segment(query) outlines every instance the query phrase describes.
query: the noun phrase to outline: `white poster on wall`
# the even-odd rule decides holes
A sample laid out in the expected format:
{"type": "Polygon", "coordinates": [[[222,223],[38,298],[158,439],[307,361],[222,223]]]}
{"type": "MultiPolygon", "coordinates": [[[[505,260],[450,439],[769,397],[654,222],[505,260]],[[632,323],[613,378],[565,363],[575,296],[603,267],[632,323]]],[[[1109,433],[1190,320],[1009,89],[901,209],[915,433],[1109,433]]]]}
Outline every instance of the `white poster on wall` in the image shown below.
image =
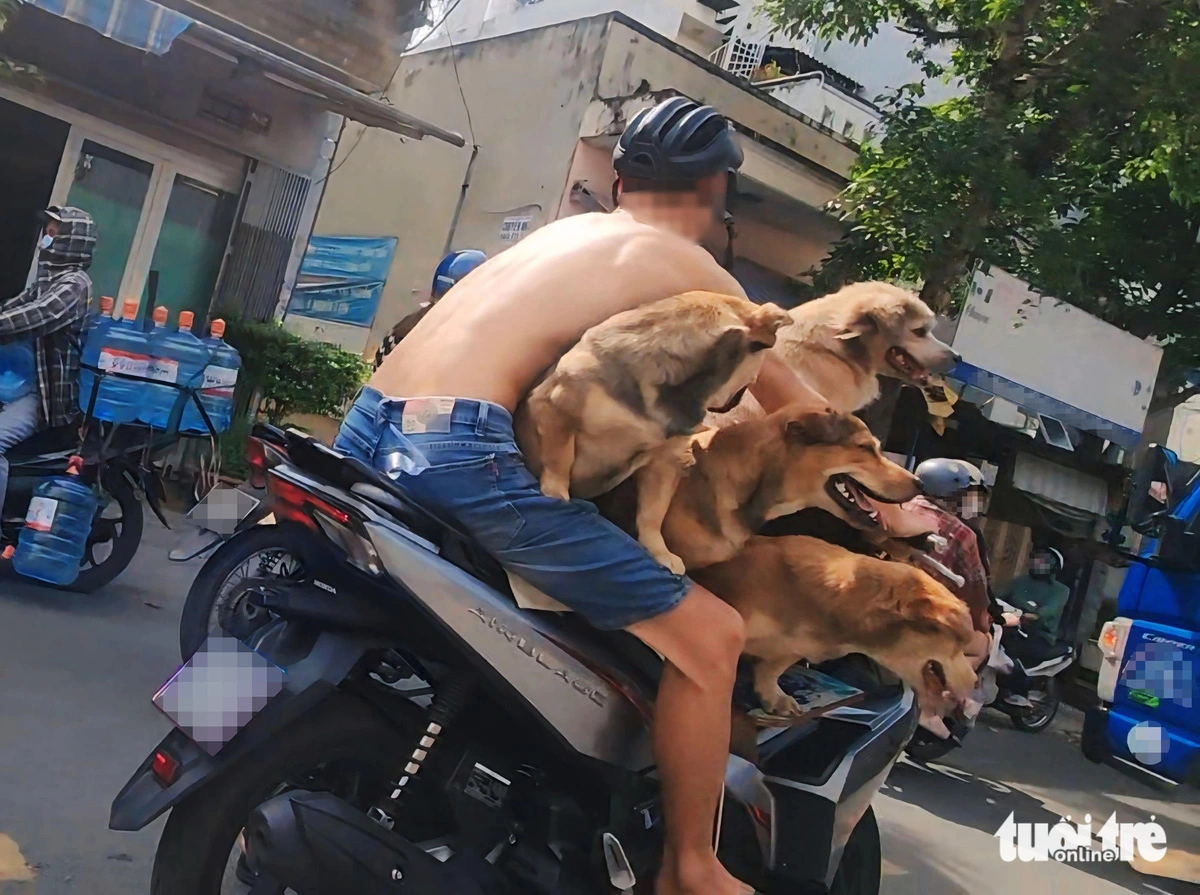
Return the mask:
{"type": "Polygon", "coordinates": [[[996,267],[976,273],[952,345],[965,361],[955,374],[994,393],[1001,394],[987,382],[974,382],[978,377],[1001,377],[1010,383],[1003,396],[1023,407],[1031,405],[1067,423],[1103,434],[1097,420],[1115,424],[1118,441],[1134,439],[1143,429],[1163,350],[1060,300],[1035,292],[1021,280],[996,267]],[[1058,407],[1046,409],[1037,396],[1049,397],[1058,407]]]}

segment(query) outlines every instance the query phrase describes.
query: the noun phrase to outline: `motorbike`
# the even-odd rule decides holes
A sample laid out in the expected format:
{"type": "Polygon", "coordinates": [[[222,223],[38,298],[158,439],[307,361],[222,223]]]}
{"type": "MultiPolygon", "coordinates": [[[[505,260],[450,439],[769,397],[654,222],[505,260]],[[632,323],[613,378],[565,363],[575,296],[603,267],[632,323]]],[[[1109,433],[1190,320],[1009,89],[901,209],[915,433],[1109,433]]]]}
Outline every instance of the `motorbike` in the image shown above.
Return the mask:
{"type": "Polygon", "coordinates": [[[126,569],[137,552],[143,533],[142,496],[163,525],[169,527],[161,508],[161,484],[148,458],[171,442],[143,430],[121,429],[103,435],[95,428],[81,440],[78,426],[49,429],[9,450],[10,471],[0,524],[0,550],[15,546],[36,487],[45,480],[65,473],[71,455],[83,457],[82,481],[95,488],[100,499],[77,579],[64,589],[90,594],[112,581],[126,569]]]}
{"type": "MultiPolygon", "coordinates": [[[[924,728],[919,728],[906,748],[908,756],[919,762],[938,760],[962,744],[984,706],[1003,712],[1018,730],[1034,733],[1047,728],[1057,713],[1061,700],[1057,676],[1074,661],[1074,648],[1062,642],[1050,650],[1033,653],[1028,645],[1031,636],[1019,627],[997,623],[992,625],[992,646],[987,662],[979,673],[979,685],[967,708],[944,720],[950,735],[944,739],[924,728]]],[[[1017,610],[993,597],[993,615],[1001,617],[1017,610]]]]}
{"type": "MultiPolygon", "coordinates": [[[[228,537],[218,536],[185,609],[216,627],[154,699],[175,727],[148,755],[111,805],[110,828],[139,831],[169,810],[155,858],[151,887],[154,895],[218,895],[239,880],[255,895],[355,893],[651,893],[661,853],[662,821],[649,729],[661,660],[628,633],[597,631],[570,614],[528,613],[517,608],[502,569],[468,537],[413,505],[391,479],[300,434],[257,427],[251,459],[265,483],[265,500],[228,537]]],[[[759,730],[755,756],[730,756],[714,843],[729,870],[765,893],[875,895],[882,875],[879,836],[870,802],[917,725],[914,693],[889,681],[864,657],[852,656],[807,672],[853,694],[789,727],[759,730]]]]}

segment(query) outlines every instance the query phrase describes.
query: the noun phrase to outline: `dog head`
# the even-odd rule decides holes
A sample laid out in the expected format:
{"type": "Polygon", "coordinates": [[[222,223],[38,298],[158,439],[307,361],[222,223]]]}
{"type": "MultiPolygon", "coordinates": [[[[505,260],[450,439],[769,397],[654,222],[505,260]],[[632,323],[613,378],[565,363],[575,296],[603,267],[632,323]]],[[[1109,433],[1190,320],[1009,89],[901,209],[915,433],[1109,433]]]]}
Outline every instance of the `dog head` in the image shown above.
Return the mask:
{"type": "Polygon", "coordinates": [[[865,282],[846,287],[831,297],[837,299],[839,310],[838,319],[833,322],[833,337],[843,343],[843,350],[851,356],[859,356],[874,372],[920,386],[926,385],[930,373],[946,372],[957,363],[957,356],[950,347],[933,336],[934,315],[930,308],[913,293],[883,282],[865,282]]]}
{"type": "Polygon", "coordinates": [[[797,408],[784,408],[770,418],[780,429],[786,450],[781,472],[782,480],[766,518],[775,518],[809,507],[820,507],[858,528],[868,530],[878,527],[878,511],[872,502],[899,503],[910,500],[920,492],[916,477],[882,455],[880,444],[863,422],[853,415],[833,412],[805,412],[797,408]]]}
{"type": "Polygon", "coordinates": [[[876,624],[866,623],[875,636],[873,656],[914,689],[923,716],[946,716],[964,705],[977,685],[977,674],[965,651],[973,636],[973,628],[966,604],[933,578],[920,570],[908,568],[896,580],[887,598],[872,614],[879,616],[876,624]]]}
{"type": "Polygon", "coordinates": [[[689,406],[698,399],[704,409],[725,413],[738,404],[746,390],[757,378],[767,350],[775,345],[777,331],[792,322],[787,312],[773,304],[757,305],[744,298],[707,293],[689,293],[679,298],[693,302],[692,311],[706,318],[702,324],[715,340],[711,349],[705,354],[699,367],[678,384],[662,389],[666,402],[689,406]]]}

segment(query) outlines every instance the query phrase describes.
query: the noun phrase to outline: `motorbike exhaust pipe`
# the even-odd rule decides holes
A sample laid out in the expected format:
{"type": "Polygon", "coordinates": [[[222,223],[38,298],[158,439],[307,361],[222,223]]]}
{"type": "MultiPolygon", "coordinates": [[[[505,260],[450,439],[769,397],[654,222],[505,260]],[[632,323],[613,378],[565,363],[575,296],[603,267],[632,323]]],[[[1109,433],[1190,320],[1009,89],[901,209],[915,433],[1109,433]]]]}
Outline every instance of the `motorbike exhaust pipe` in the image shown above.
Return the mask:
{"type": "Polygon", "coordinates": [[[303,895],[344,895],[347,891],[360,895],[441,895],[486,895],[497,871],[465,851],[443,863],[403,837],[371,821],[367,815],[332,794],[298,790],[275,797],[259,806],[252,814],[245,830],[247,865],[257,876],[252,892],[275,893],[283,886],[303,895]]]}

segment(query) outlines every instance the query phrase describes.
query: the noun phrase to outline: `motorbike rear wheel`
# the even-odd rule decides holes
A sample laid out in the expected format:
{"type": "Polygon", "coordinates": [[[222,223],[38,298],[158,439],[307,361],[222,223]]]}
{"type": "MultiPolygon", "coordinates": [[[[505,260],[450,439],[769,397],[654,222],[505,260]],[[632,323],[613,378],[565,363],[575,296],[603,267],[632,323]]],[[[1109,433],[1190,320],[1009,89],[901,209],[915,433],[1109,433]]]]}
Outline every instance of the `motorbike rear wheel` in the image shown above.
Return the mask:
{"type": "Polygon", "coordinates": [[[213,628],[218,627],[236,636],[247,632],[235,629],[231,623],[236,615],[239,581],[250,579],[277,578],[292,581],[305,581],[308,574],[303,557],[312,555],[312,539],[303,527],[286,522],[270,526],[257,526],[235,535],[212,554],[197,576],[189,590],[181,616],[179,637],[181,657],[185,662],[198,650],[213,628]]]}
{"type": "Polygon", "coordinates": [[[86,594],[93,593],[117,578],[130,564],[138,551],[142,537],[144,524],[143,510],[137,490],[120,472],[110,471],[101,482],[100,497],[101,506],[94,520],[79,574],[75,581],[61,588],[67,591],[86,594]]]}
{"type": "Polygon", "coordinates": [[[297,786],[295,781],[303,781],[303,788],[327,790],[365,807],[385,787],[397,759],[411,748],[418,727],[403,731],[352,698],[333,697],[305,717],[305,721],[234,767],[172,809],[158,844],[152,872],[151,895],[219,895],[233,884],[239,859],[235,844],[253,809],[275,794],[297,786]]]}

